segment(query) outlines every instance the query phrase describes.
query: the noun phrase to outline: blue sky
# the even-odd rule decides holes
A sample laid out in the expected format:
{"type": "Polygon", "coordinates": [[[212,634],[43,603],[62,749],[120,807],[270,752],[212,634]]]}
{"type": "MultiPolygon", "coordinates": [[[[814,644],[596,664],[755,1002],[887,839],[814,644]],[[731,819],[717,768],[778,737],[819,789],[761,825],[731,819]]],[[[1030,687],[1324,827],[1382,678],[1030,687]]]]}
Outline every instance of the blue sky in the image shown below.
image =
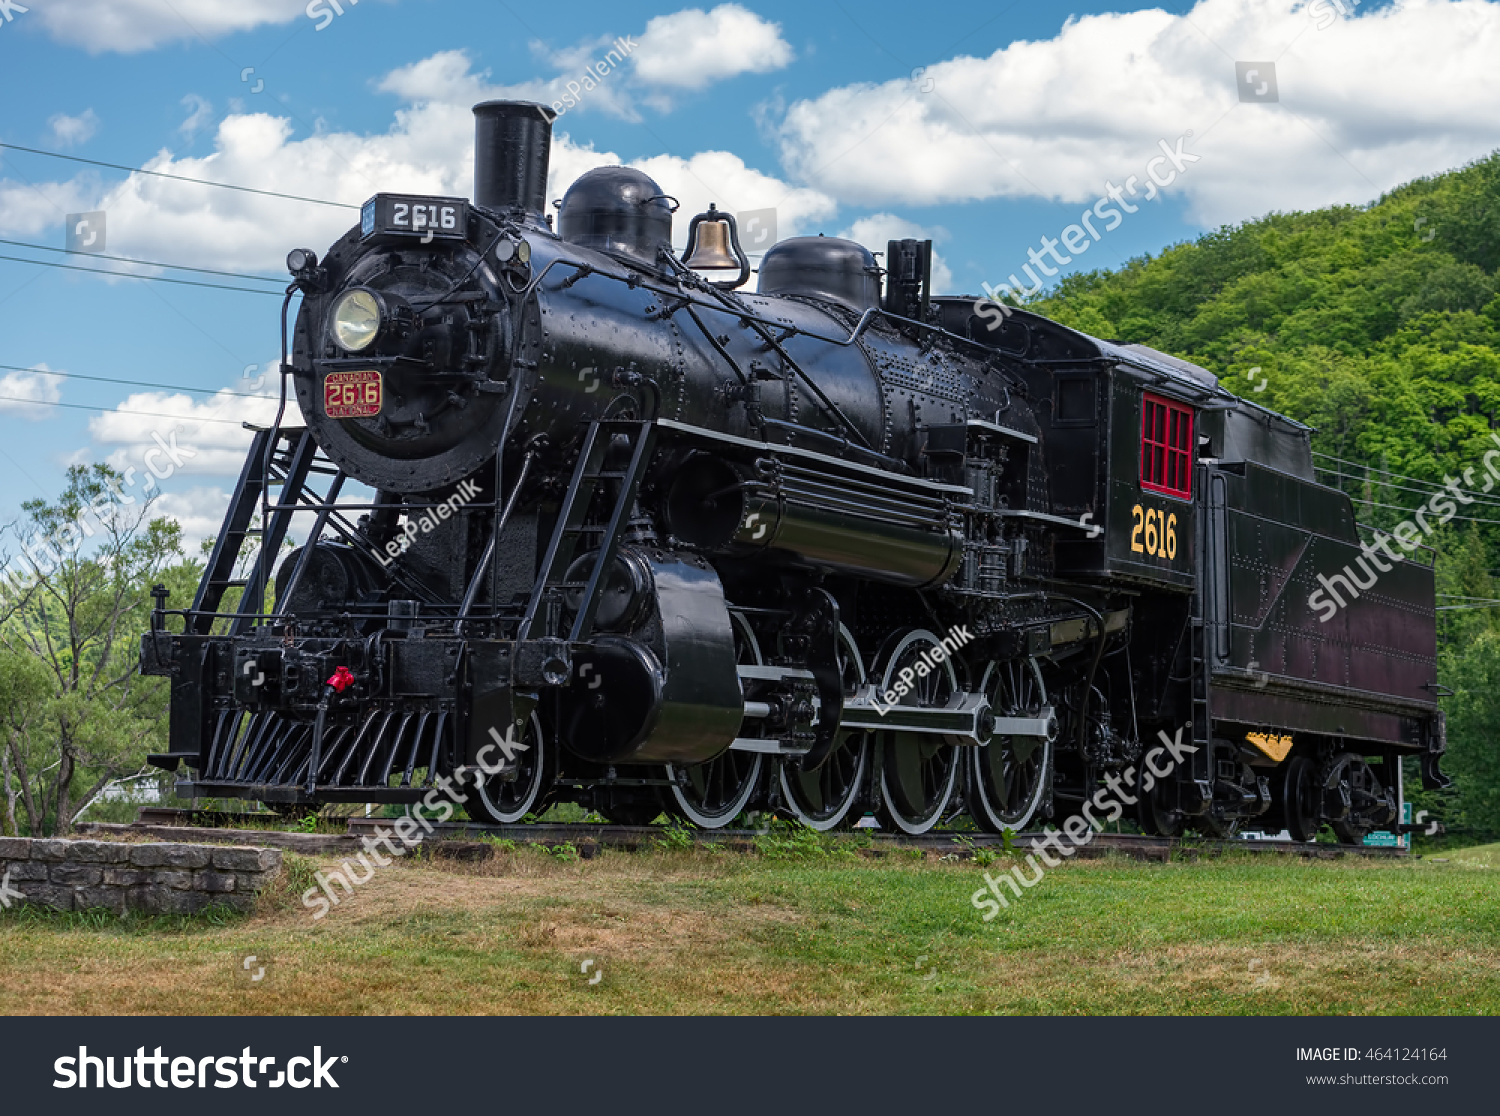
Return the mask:
{"type": "MultiPolygon", "coordinates": [[[[1492,63],[1500,46],[1500,5],[1479,0],[1384,3],[1201,0],[1195,4],[892,3],[617,4],[586,0],[541,8],[507,0],[342,0],[343,15],[296,0],[39,0],[0,7],[1,143],[357,205],[376,190],[470,191],[470,103],[490,95],[552,100],[619,36],[630,36],[631,56],[558,121],[552,194],[601,161],[639,164],[684,202],[683,220],[712,201],[731,211],[776,207],[780,234],[852,234],[880,250],[891,235],[932,235],[943,288],[966,293],[1024,275],[1031,256],[1132,175],[1155,196],[1086,242],[1058,272],[1112,266],[1217,226],[1269,212],[1369,200],[1402,181],[1452,168],[1500,146],[1500,84],[1492,63]],[[1275,63],[1276,102],[1244,96],[1235,62],[1275,63]],[[1170,149],[1179,159],[1154,164],[1169,185],[1147,188],[1147,164],[1170,149]]],[[[0,524],[14,518],[23,499],[55,495],[70,461],[138,464],[155,436],[173,433],[196,453],[165,485],[161,506],[197,537],[214,530],[246,440],[235,423],[264,413],[262,401],[227,394],[194,396],[80,379],[90,376],[256,394],[277,347],[277,298],[0,262],[0,366],[66,372],[66,378],[0,368],[0,450],[10,482],[0,495],[0,524]]],[[[0,149],[0,239],[63,248],[65,214],[104,209],[108,252],[135,259],[277,277],[289,247],[327,248],[352,212],[155,179],[0,149]]],[[[0,255],[141,272],[99,259],[0,244],[0,255]]],[[[273,284],[152,270],[157,275],[273,290],[273,284]]]]}

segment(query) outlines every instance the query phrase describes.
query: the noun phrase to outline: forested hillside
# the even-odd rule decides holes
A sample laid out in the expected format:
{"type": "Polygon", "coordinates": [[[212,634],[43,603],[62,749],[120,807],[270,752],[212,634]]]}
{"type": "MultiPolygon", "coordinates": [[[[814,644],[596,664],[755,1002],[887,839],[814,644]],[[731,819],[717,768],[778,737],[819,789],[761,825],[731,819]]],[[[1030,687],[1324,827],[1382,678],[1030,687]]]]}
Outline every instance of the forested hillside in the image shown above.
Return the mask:
{"type": "Polygon", "coordinates": [[[1269,216],[1212,233],[1113,271],[1071,275],[1029,307],[1095,336],[1145,344],[1196,361],[1221,376],[1227,388],[1315,427],[1320,480],[1339,484],[1355,498],[1360,521],[1389,529],[1429,500],[1446,479],[1460,480],[1472,468],[1473,486],[1451,521],[1427,541],[1439,550],[1441,679],[1460,692],[1449,700],[1450,770],[1460,780],[1455,794],[1443,796],[1442,812],[1453,829],[1500,834],[1500,619],[1494,571],[1500,571],[1500,487],[1483,478],[1483,455],[1500,447],[1500,176],[1499,154],[1467,168],[1403,186],[1371,205],[1269,216]]]}

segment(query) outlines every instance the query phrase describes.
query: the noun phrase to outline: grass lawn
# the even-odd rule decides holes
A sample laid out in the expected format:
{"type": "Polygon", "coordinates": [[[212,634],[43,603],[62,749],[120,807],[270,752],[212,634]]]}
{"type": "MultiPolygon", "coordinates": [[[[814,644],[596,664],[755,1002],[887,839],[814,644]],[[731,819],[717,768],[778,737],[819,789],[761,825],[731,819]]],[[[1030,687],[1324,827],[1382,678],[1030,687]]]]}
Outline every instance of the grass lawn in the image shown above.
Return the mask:
{"type": "Polygon", "coordinates": [[[0,912],[0,1010],[10,1014],[289,1014],[508,1013],[1497,1014],[1500,1006],[1500,846],[1449,853],[1448,862],[1307,861],[1240,854],[1194,863],[1150,864],[1105,858],[1057,868],[990,923],[969,903],[984,871],[970,862],[857,857],[850,853],[786,859],[714,851],[603,852],[593,860],[565,862],[535,848],[505,851],[486,864],[396,863],[316,923],[297,897],[326,862],[291,858],[283,887],[250,919],[155,920],[0,912]],[[242,968],[250,954],[267,974],[256,984],[242,968]]]}

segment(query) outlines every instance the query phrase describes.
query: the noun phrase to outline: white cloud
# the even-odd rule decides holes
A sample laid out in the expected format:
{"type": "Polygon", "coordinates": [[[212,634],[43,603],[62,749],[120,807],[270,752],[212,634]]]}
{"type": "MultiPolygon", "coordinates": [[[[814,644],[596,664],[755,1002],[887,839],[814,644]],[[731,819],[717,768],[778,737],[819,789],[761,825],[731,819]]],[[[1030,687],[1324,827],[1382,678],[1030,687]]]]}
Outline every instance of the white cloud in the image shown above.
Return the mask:
{"type": "Polygon", "coordinates": [[[549,64],[559,70],[554,76],[505,85],[490,84],[490,70],[474,71],[469,52],[460,49],[444,51],[390,72],[376,85],[379,90],[395,94],[410,104],[438,103],[467,108],[483,100],[521,100],[561,106],[564,113],[594,109],[632,122],[640,118],[630,94],[629,76],[617,69],[610,69],[601,79],[596,73],[588,79],[592,87],[586,90],[582,83],[585,68],[604,59],[608,46],[608,40],[547,55],[549,64]],[[567,108],[570,81],[577,104],[572,108],[567,108]]]}
{"type": "Polygon", "coordinates": [[[88,420],[91,438],[100,445],[118,447],[107,455],[106,462],[123,474],[132,469],[144,488],[148,474],[190,475],[238,476],[253,434],[242,427],[242,422],[269,424],[274,418],[278,397],[267,387],[255,399],[243,398],[244,382],[211,396],[197,400],[183,393],[147,392],[133,394],[111,411],[88,420]]]}
{"type": "Polygon", "coordinates": [[[682,203],[674,227],[674,244],[685,248],[689,221],[694,214],[707,210],[710,201],[732,213],[751,209],[776,208],[780,238],[804,234],[835,215],[836,206],[831,198],[814,190],[792,187],[783,181],[747,166],[739,157],[724,151],[701,152],[688,159],[665,154],[630,163],[650,176],[682,203]]]}
{"type": "Polygon", "coordinates": [[[645,83],[677,90],[696,90],[743,73],[765,73],[785,67],[794,59],[792,47],[782,38],[780,25],[762,18],[738,4],[723,4],[707,12],[696,8],[651,18],[632,55],[638,77],[645,83]]]}
{"type": "Polygon", "coordinates": [[[790,46],[781,38],[780,27],[735,4],[725,4],[708,11],[689,9],[651,19],[639,37],[604,34],[555,51],[539,41],[531,44],[533,53],[554,74],[509,84],[492,84],[490,70],[474,71],[471,55],[464,49],[447,50],[389,72],[376,86],[413,104],[440,103],[469,105],[487,99],[530,100],[552,105],[563,113],[596,110],[633,122],[641,119],[637,98],[664,112],[674,107],[668,92],[696,91],[747,72],[766,72],[786,66],[794,57],[790,46]]]}
{"type": "Polygon", "coordinates": [[[267,24],[285,23],[305,15],[306,0],[173,0],[172,4],[157,0],[47,0],[36,5],[32,18],[39,19],[56,40],[97,54],[107,52],[131,53],[150,49],[170,42],[192,39],[212,39],[232,32],[249,30],[267,24]]]}
{"type": "Polygon", "coordinates": [[[1156,9],[1072,18],[1052,40],[1015,42],[985,58],[961,57],[928,66],[921,80],[845,86],[790,106],[778,130],[785,165],[795,176],[845,202],[876,206],[970,201],[998,197],[1038,197],[1084,204],[1133,173],[1144,181],[1145,162],[1191,130],[1185,150],[1201,156],[1170,189],[1187,197],[1191,218],[1208,226],[1270,211],[1369,200],[1393,185],[1483,156],[1497,144],[1492,122],[1500,112],[1500,83],[1494,80],[1494,59],[1500,48],[1500,4],[1490,0],[1408,0],[1339,20],[1322,30],[1301,0],[1246,5],[1237,0],[1202,0],[1184,17],[1156,9]],[[1239,102],[1234,60],[1276,59],[1279,104],[1239,102]]]}
{"type": "Polygon", "coordinates": [[[197,94],[190,93],[181,99],[181,105],[191,111],[177,130],[185,139],[192,140],[212,119],[212,105],[207,99],[197,94]]]}
{"type": "MultiPolygon", "coordinates": [[[[857,220],[847,229],[837,235],[853,240],[876,252],[886,252],[889,241],[901,239],[934,240],[932,259],[932,294],[938,294],[953,292],[953,276],[951,270],[939,253],[936,246],[950,237],[947,230],[940,227],[928,228],[890,213],[877,213],[857,220]]],[[[883,259],[882,266],[888,266],[889,261],[883,259]]]]}
{"type": "Polygon", "coordinates": [[[166,517],[173,520],[182,528],[182,552],[191,557],[198,557],[203,539],[217,535],[221,529],[229,502],[229,492],[217,487],[197,486],[186,490],[162,492],[151,504],[150,518],[166,517]]]}
{"type": "Polygon", "coordinates": [[[97,131],[100,123],[97,115],[91,107],[76,117],[61,113],[53,115],[48,121],[52,142],[57,146],[66,148],[87,142],[97,131]]]}
{"type": "MultiPolygon", "coordinates": [[[[355,207],[376,192],[404,192],[470,196],[472,185],[473,103],[489,90],[482,75],[474,75],[464,54],[449,51],[388,74],[382,86],[415,102],[398,110],[389,131],[372,135],[326,131],[296,139],[291,120],[266,113],[230,115],[219,123],[208,155],[178,157],[165,150],[143,164],[149,171],[342,202],[355,207]]],[[[301,245],[322,252],[357,221],[356,211],[212,188],[191,183],[136,174],[104,187],[91,175],[35,187],[0,180],[0,230],[34,235],[56,224],[64,213],[101,209],[108,212],[110,252],[122,256],[209,267],[279,274],[288,248],[301,245]]],[[[660,155],[635,161],[683,203],[678,240],[685,238],[687,218],[713,201],[728,211],[774,206],[781,210],[782,235],[831,217],[836,207],[828,196],[761,172],[726,152],[701,152],[691,156],[660,155]]],[[[578,175],[595,166],[620,163],[623,157],[573,142],[563,129],[553,141],[549,198],[559,198],[578,175]]]]}
{"type": "Polygon", "coordinates": [[[94,172],[84,172],[76,178],[63,182],[46,182],[28,183],[0,178],[0,229],[7,234],[23,234],[31,238],[49,229],[61,226],[67,213],[85,212],[94,209],[102,188],[94,172]]]}
{"type": "Polygon", "coordinates": [[[0,413],[13,415],[33,421],[53,417],[58,411],[49,405],[60,401],[63,376],[38,374],[50,370],[46,363],[32,365],[33,371],[22,372],[12,371],[0,378],[0,413]]]}

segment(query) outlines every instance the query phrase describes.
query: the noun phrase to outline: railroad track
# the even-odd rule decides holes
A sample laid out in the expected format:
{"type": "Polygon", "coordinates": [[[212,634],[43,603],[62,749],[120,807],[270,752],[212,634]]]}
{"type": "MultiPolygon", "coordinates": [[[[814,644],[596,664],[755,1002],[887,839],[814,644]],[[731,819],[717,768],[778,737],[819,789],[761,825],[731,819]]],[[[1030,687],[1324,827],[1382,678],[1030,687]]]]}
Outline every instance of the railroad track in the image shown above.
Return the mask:
{"type": "MultiPolygon", "coordinates": [[[[570,844],[582,858],[590,858],[601,848],[636,850],[684,840],[749,852],[772,831],[747,829],[708,830],[579,823],[537,823],[522,825],[487,825],[470,822],[431,823],[434,833],[424,841],[438,857],[477,859],[491,854],[494,844],[479,840],[484,837],[557,848],[570,844]]],[[[361,849],[363,840],[390,831],[395,819],[351,817],[345,820],[345,834],[311,833],[239,826],[284,821],[273,814],[223,814],[185,809],[149,807],[140,809],[139,821],[127,825],[87,823],[77,828],[90,832],[132,834],[176,840],[190,838],[281,847],[313,854],[334,854],[361,849]]],[[[1075,853],[1085,859],[1115,854],[1143,860],[1193,859],[1235,851],[1329,859],[1352,855],[1379,859],[1409,856],[1405,849],[1332,845],[1273,840],[1204,840],[1101,833],[1075,853]]],[[[946,830],[913,836],[861,829],[841,835],[848,839],[868,835],[869,841],[851,847],[875,858],[907,850],[967,860],[982,849],[1003,850],[1004,839],[989,834],[946,830]]],[[[1011,846],[1025,849],[1040,832],[1026,832],[1013,837],[1011,846]]]]}

